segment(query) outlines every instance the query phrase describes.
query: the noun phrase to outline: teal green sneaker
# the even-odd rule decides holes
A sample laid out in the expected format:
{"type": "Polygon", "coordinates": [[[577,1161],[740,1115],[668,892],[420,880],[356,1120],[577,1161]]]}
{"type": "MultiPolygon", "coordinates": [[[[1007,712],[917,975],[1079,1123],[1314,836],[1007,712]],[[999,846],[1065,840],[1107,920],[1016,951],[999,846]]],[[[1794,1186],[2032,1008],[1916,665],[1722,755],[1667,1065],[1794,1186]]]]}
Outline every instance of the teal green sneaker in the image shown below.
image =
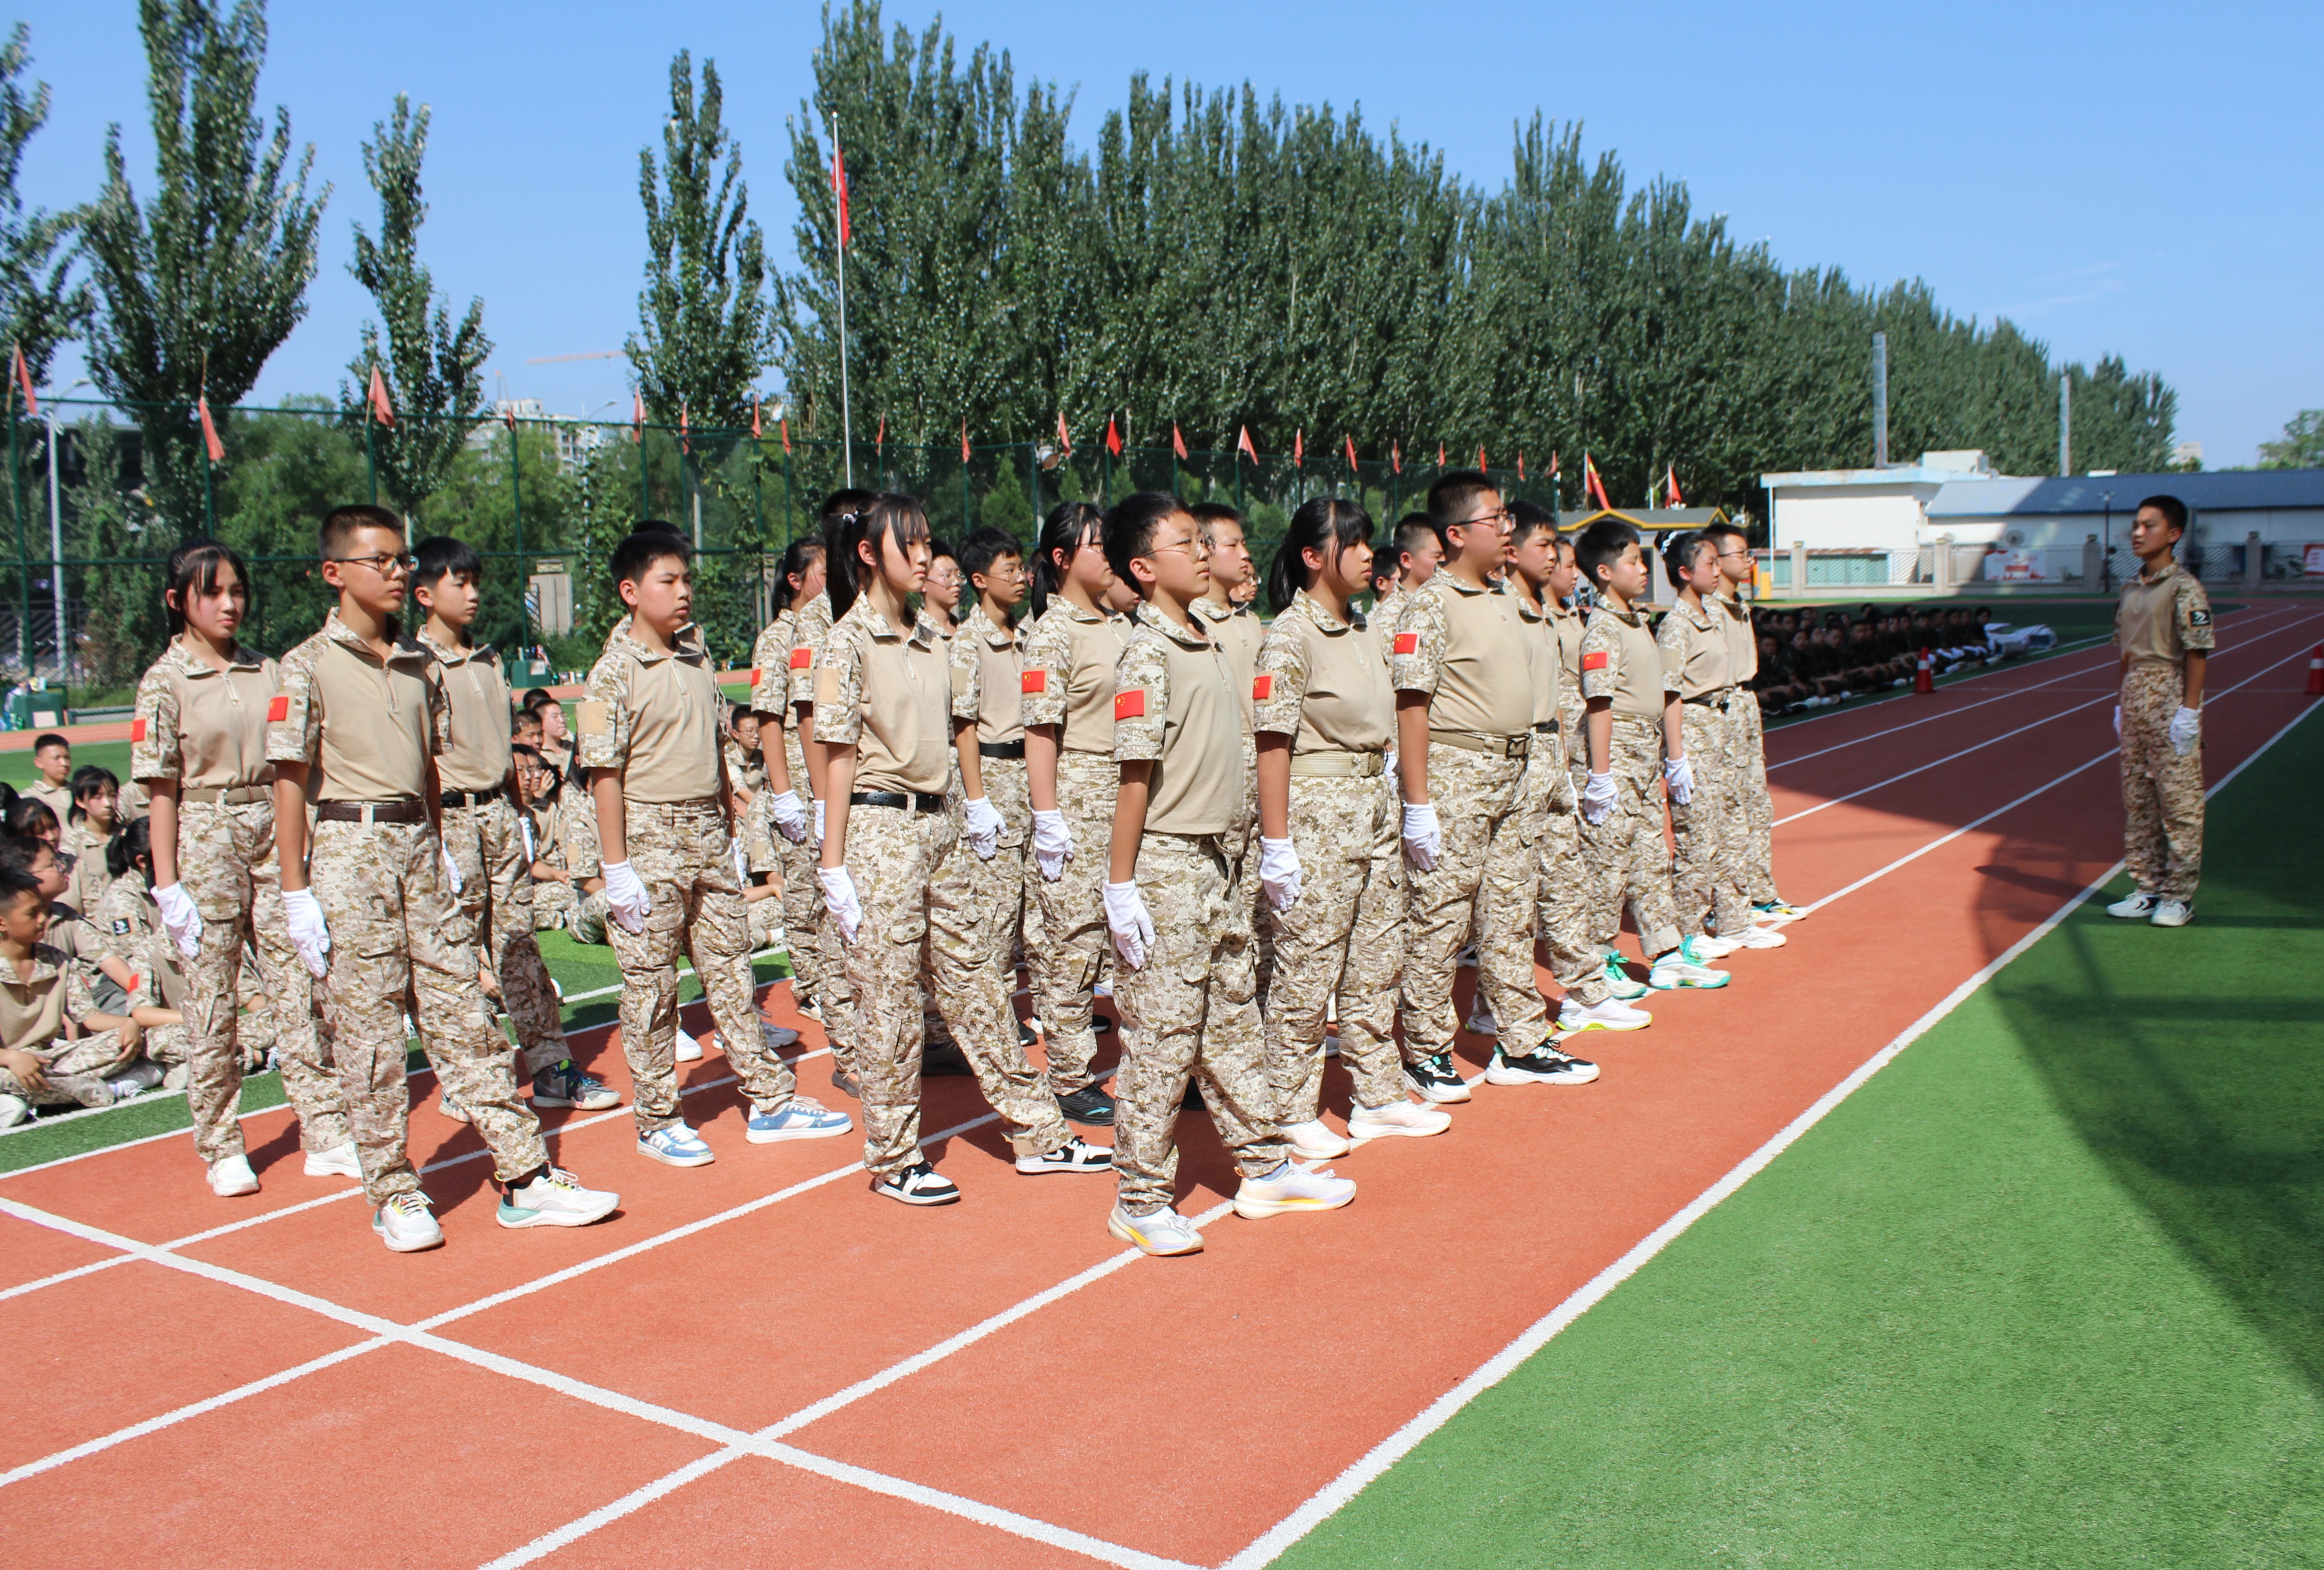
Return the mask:
{"type": "Polygon", "coordinates": [[[1633,979],[1627,971],[1625,956],[1616,951],[1608,951],[1605,956],[1605,979],[1611,995],[1625,1001],[1631,1001],[1646,996],[1652,988],[1633,979]]]}

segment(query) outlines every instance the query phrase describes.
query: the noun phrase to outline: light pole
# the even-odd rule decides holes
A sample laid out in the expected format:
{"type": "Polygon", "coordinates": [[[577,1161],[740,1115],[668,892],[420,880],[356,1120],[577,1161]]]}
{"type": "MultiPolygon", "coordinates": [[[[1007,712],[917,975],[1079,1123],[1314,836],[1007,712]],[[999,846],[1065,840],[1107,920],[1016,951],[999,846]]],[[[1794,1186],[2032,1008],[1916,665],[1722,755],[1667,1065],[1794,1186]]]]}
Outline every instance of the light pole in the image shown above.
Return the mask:
{"type": "Polygon", "coordinates": [[[2101,569],[2101,580],[2104,592],[2111,593],[2111,501],[2113,494],[2111,490],[2103,490],[2101,494],[2104,509],[2101,569]]]}
{"type": "MultiPolygon", "coordinates": [[[[52,397],[46,417],[51,514],[53,626],[53,645],[60,680],[65,679],[68,670],[67,647],[67,618],[61,546],[61,522],[58,431],[56,399],[52,397]]],[[[91,384],[87,377],[74,381],[60,396],[69,396],[72,391],[91,384]]]]}

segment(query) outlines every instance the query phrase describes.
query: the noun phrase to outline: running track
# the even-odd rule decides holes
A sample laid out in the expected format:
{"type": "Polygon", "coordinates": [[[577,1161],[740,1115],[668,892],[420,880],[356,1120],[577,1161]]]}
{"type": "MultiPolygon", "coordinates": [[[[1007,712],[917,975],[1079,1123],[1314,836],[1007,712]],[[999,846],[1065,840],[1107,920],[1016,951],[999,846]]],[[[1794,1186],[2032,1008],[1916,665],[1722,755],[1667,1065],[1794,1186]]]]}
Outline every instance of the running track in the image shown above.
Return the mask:
{"type": "MultiPolygon", "coordinates": [[[[1816,908],[1782,951],[1737,956],[1725,992],[1659,997],[1651,1031],[1584,1039],[1607,1076],[1582,1090],[1481,1089],[1443,1139],[1382,1141],[1338,1164],[1364,1188],[1348,1211],[1251,1224],[1219,1214],[1232,1178],[1204,1119],[1185,1121],[1182,1208],[1205,1216],[1208,1251],[1192,1260],[1145,1261],[1104,1236],[1105,1180],[1019,1178],[969,1080],[931,1080],[924,1127],[966,1202],[925,1213],[871,1199],[847,1141],[752,1149],[721,1061],[693,1067],[688,1107],[721,1155],[715,1167],[681,1173],[632,1157],[628,1114],[562,1115],[558,1159],[626,1196],[615,1220],[585,1232],[501,1233],[473,1133],[435,1116],[425,1076],[412,1133],[450,1243],[408,1259],[380,1250],[347,1184],[302,1178],[286,1111],[245,1120],[264,1195],[232,1205],[210,1198],[179,1134],[0,1178],[0,1291],[17,1344],[10,1422],[0,1437],[0,1558],[15,1566],[327,1556],[433,1565],[695,1565],[707,1554],[812,1567],[920,1559],[986,1565],[1259,1565],[1739,1181],[1943,1004],[2109,870],[2119,852],[2109,652],[2099,648],[1771,734],[1778,872],[1787,897],[1816,908]]],[[[2324,605],[2276,601],[2223,619],[2206,725],[2209,778],[2217,781],[2303,713],[2306,652],[2324,637],[2324,605]]],[[[576,1050],[627,1093],[619,1054],[602,1030],[576,1035],[576,1050]]],[[[1345,1113],[1345,1077],[1333,1070],[1330,1111],[1345,1113]]],[[[768,1012],[797,1025],[779,985],[768,1012]]]]}

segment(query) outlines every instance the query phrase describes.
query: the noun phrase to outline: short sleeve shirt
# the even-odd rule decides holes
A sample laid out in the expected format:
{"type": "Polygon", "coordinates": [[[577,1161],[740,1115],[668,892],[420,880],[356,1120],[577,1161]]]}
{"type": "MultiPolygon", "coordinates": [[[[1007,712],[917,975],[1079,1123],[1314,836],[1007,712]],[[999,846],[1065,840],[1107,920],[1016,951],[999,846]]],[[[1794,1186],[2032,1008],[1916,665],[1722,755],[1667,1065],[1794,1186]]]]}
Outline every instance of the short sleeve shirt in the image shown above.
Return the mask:
{"type": "Polygon", "coordinates": [[[1707,696],[1732,686],[1729,643],[1722,614],[1708,602],[1696,608],[1681,600],[1663,619],[1655,633],[1666,681],[1684,700],[1707,696]]]}
{"type": "Polygon", "coordinates": [[[20,977],[13,965],[0,964],[0,1045],[46,1057],[62,1032],[66,1020],[81,1020],[96,1011],[91,990],[81,972],[61,951],[45,943],[32,946],[30,976],[20,977]]]}
{"type": "Polygon", "coordinates": [[[2190,651],[2208,652],[2215,648],[2215,630],[2208,595],[2193,577],[2173,563],[2151,581],[2143,572],[2124,585],[2115,621],[2115,643],[2118,651],[2134,662],[2180,663],[2190,651]]]}
{"type": "Polygon", "coordinates": [[[952,784],[951,674],[941,636],[925,617],[917,618],[908,633],[898,629],[866,596],[859,596],[825,637],[812,670],[816,742],[855,747],[854,790],[943,795],[952,784]]]}
{"type": "Polygon", "coordinates": [[[561,789],[553,808],[553,820],[547,836],[560,854],[564,868],[576,882],[602,876],[600,847],[594,799],[585,790],[561,789]]]}
{"type": "Polygon", "coordinates": [[[93,916],[100,952],[118,958],[140,976],[150,976],[155,984],[146,988],[149,1002],[158,993],[160,1006],[181,1010],[184,1006],[184,981],[174,944],[159,938],[158,910],[149,893],[145,876],[133,870],[113,882],[93,916]]]}
{"type": "Polygon", "coordinates": [[[444,790],[466,792],[489,790],[508,781],[512,762],[511,696],[507,682],[489,647],[465,647],[440,642],[422,629],[417,639],[440,663],[449,710],[449,742],[438,759],[439,780],[444,790]]]}
{"type": "Polygon", "coordinates": [[[1024,737],[1023,660],[1018,630],[995,623],[979,602],[963,619],[949,649],[953,675],[953,716],[957,720],[974,720],[980,744],[1021,743],[1024,737]]]}
{"type": "Polygon", "coordinates": [[[793,642],[788,662],[790,676],[787,700],[797,708],[813,706],[812,683],[808,677],[825,639],[830,634],[835,620],[827,590],[820,592],[798,609],[792,624],[793,642]]]}
{"type": "Polygon", "coordinates": [[[1252,679],[1257,674],[1259,651],[1268,629],[1247,606],[1222,607],[1206,596],[1194,602],[1192,607],[1227,662],[1230,676],[1236,679],[1246,729],[1253,728],[1252,679]]]}
{"type": "Polygon", "coordinates": [[[449,709],[437,660],[392,623],[386,630],[392,649],[384,660],[332,611],[321,630],[285,655],[280,669],[281,689],[269,706],[266,755],[271,762],[305,762],[314,769],[307,787],[309,799],[345,801],[406,800],[425,790],[428,763],[447,746],[449,709]]]}
{"type": "Polygon", "coordinates": [[[1659,719],[1669,694],[1678,690],[1677,679],[1665,674],[1659,649],[1641,611],[1616,611],[1602,605],[1589,615],[1581,658],[1582,691],[1586,699],[1608,698],[1613,714],[1640,719],[1659,719]]]}
{"type": "Polygon", "coordinates": [[[1499,586],[1475,586],[1451,572],[1440,570],[1415,592],[1393,638],[1390,651],[1391,676],[1397,690],[1424,692],[1431,697],[1429,722],[1433,728],[1510,737],[1529,732],[1533,721],[1534,699],[1523,674],[1530,671],[1525,631],[1516,611],[1516,596],[1499,586]]]}
{"type": "Polygon", "coordinates": [[[1586,633],[1586,621],[1581,611],[1559,603],[1551,607],[1550,620],[1560,663],[1559,698],[1562,720],[1570,731],[1578,725],[1585,709],[1581,680],[1581,650],[1586,633]]]}
{"type": "Polygon", "coordinates": [[[1215,642],[1157,613],[1142,617],[1126,641],[1115,670],[1113,753],[1118,762],[1152,762],[1145,829],[1190,836],[1224,834],[1240,817],[1246,792],[1240,703],[1226,660],[1215,642]]]}
{"type": "Polygon", "coordinates": [[[1732,680],[1739,685],[1750,684],[1758,674],[1758,652],[1757,637],[1748,607],[1730,593],[1720,592],[1704,603],[1716,612],[1729,648],[1729,670],[1732,680]]]}
{"type": "Polygon", "coordinates": [[[752,655],[750,708],[763,719],[779,725],[789,722],[792,660],[798,620],[795,613],[788,609],[778,614],[757,639],[752,655]]]}
{"type": "Polygon", "coordinates": [[[1303,590],[1269,626],[1257,655],[1257,673],[1251,684],[1257,731],[1292,736],[1294,754],[1324,752],[1383,752],[1395,733],[1395,697],[1386,656],[1370,619],[1352,609],[1345,621],[1336,617],[1303,590]]]}
{"type": "Polygon", "coordinates": [[[1539,610],[1527,604],[1521,592],[1511,591],[1519,620],[1526,637],[1526,651],[1533,701],[1533,724],[1536,726],[1560,721],[1560,660],[1554,632],[1546,605],[1539,610]]]}
{"type": "Polygon", "coordinates": [[[1050,604],[1020,643],[1020,722],[1026,725],[1045,725],[1058,727],[1061,751],[1111,756],[1114,751],[1115,673],[1122,650],[1132,626],[1126,617],[1109,612],[1089,613],[1060,596],[1050,604]]]}
{"type": "Polygon", "coordinates": [[[612,631],[575,713],[579,761],[586,769],[620,769],[624,799],[665,804],[714,799],[719,793],[723,733],[718,718],[723,703],[706,652],[680,628],[673,653],[652,649],[636,637],[626,616],[612,631]]]}
{"type": "Polygon", "coordinates": [[[237,646],[225,671],[217,670],[175,638],[140,680],[132,725],[130,772],[134,780],[175,779],[185,789],[229,789],[271,785],[275,772],[267,754],[268,712],[280,688],[276,662],[237,646]]]}

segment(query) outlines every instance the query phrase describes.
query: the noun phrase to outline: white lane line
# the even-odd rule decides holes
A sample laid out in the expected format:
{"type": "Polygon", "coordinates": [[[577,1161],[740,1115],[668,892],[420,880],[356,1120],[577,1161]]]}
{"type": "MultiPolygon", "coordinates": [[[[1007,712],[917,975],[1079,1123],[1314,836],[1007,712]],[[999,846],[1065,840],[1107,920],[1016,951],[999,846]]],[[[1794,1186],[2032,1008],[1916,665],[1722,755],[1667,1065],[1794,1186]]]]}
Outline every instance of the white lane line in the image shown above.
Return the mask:
{"type": "MultiPolygon", "coordinates": [[[[1272,1562],[1426,1439],[1485,1390],[1496,1385],[1788,1149],[1890,1062],[2113,881],[2124,867],[2119,861],[1980,969],[1775,1135],[1462,1381],[1381,1442],[1281,1521],[1229,1560],[1221,1570],[1258,1570],[1272,1562]]],[[[2206,792],[2215,795],[2314,713],[2312,708],[2287,724],[2206,792]]]]}
{"type": "Polygon", "coordinates": [[[1985,740],[1846,794],[1822,800],[1814,806],[1774,820],[1770,827],[1785,826],[1829,808],[1869,794],[2030,731],[2039,729],[2057,720],[2110,700],[2106,697],[2064,708],[2010,731],[1989,736],[1985,740]]]}

